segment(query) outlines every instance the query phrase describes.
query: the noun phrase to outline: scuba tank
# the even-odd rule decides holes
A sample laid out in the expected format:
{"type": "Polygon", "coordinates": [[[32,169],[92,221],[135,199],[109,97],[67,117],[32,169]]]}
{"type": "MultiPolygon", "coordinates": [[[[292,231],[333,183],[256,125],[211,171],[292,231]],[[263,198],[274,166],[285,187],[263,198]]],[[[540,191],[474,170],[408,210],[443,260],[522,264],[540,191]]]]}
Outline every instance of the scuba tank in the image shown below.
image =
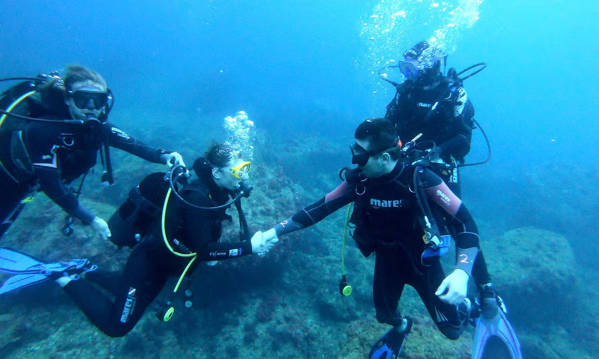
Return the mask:
{"type": "Polygon", "coordinates": [[[109,226],[112,230],[113,236],[109,239],[120,248],[126,246],[132,248],[151,230],[150,224],[159,218],[163,200],[169,187],[167,182],[165,181],[163,172],[156,172],[147,176],[136,186],[130,190],[127,198],[115,212],[108,221],[109,226]]]}

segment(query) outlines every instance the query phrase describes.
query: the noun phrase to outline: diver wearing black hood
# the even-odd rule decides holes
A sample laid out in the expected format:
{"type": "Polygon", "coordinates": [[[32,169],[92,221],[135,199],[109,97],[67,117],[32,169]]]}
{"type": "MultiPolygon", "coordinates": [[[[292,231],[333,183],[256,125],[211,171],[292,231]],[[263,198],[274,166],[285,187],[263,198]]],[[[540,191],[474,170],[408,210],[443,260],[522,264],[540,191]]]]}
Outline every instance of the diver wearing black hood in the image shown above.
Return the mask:
{"type": "MultiPolygon", "coordinates": [[[[122,273],[99,271],[88,272],[83,280],[71,281],[66,276],[57,280],[90,320],[104,333],[113,337],[125,336],[139,320],[147,307],[159,294],[169,277],[180,275],[180,280],[200,262],[205,261],[213,264],[217,261],[267,251],[271,245],[264,243],[261,236],[255,236],[250,240],[219,242],[222,222],[231,218],[225,212],[240,196],[234,196],[248,176],[249,162],[243,162],[228,145],[213,145],[204,158],[197,159],[193,166],[198,178],[188,184],[169,183],[173,174],[155,173],[145,178],[111,219],[116,245],[135,246],[122,273]],[[95,285],[106,290],[115,297],[114,302],[95,285]]],[[[173,310],[169,309],[161,320],[169,320],[173,310]]]]}

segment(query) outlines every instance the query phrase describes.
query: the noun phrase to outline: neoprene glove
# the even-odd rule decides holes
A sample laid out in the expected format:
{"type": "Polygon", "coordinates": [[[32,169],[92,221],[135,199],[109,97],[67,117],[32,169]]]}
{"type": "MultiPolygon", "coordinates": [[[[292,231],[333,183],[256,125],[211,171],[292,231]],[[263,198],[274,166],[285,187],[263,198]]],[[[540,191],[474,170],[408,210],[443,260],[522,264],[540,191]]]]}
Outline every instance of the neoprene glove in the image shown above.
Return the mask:
{"type": "Polygon", "coordinates": [[[460,304],[463,301],[467,294],[468,282],[469,276],[463,269],[455,269],[452,273],[447,276],[442,282],[435,293],[439,298],[441,300],[449,304],[456,305],[460,304]]]}
{"type": "Polygon", "coordinates": [[[161,158],[169,168],[174,166],[176,165],[180,165],[184,167],[186,166],[184,161],[181,155],[177,152],[170,152],[172,153],[163,154],[160,156],[161,158]]]}
{"type": "Polygon", "coordinates": [[[265,232],[258,231],[251,237],[252,252],[261,256],[265,254],[278,242],[278,238],[276,232],[274,228],[272,228],[265,232]]]}
{"type": "Polygon", "coordinates": [[[111,232],[109,227],[106,221],[105,222],[102,218],[95,216],[91,224],[91,226],[99,235],[103,240],[106,240],[111,237],[111,232]]]}
{"type": "Polygon", "coordinates": [[[272,242],[273,245],[279,241],[275,228],[272,228],[263,233],[263,235],[267,242],[272,242]]]}

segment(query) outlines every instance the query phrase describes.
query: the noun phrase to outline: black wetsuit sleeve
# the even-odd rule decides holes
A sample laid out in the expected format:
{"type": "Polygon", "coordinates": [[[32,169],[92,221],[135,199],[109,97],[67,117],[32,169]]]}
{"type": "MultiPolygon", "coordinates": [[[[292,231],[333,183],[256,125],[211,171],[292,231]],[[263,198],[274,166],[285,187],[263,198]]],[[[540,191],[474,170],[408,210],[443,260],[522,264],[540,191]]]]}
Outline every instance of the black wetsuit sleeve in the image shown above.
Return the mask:
{"type": "Polygon", "coordinates": [[[133,138],[123,131],[116,127],[109,124],[104,124],[104,131],[107,131],[108,141],[110,146],[120,149],[144,159],[151,162],[158,163],[164,163],[164,161],[160,158],[162,154],[169,153],[171,152],[163,149],[154,148],[143,143],[133,138]]]}
{"type": "Polygon", "coordinates": [[[198,257],[203,260],[221,260],[234,258],[246,255],[252,254],[252,249],[250,241],[246,241],[242,242],[216,242],[210,243],[203,247],[202,250],[198,251],[198,257]]]}
{"type": "Polygon", "coordinates": [[[38,178],[41,190],[58,205],[71,215],[79,219],[86,224],[90,224],[93,220],[95,216],[90,211],[83,207],[73,192],[70,191],[63,183],[60,177],[60,170],[57,168],[48,168],[33,166],[34,172],[38,178]]]}
{"type": "Polygon", "coordinates": [[[274,227],[278,236],[302,229],[317,223],[340,208],[354,200],[353,193],[354,195],[353,186],[344,181],[334,190],[321,199],[297,212],[290,218],[278,224],[274,227]]]}
{"type": "Polygon", "coordinates": [[[396,93],[394,97],[390,103],[386,106],[386,112],[384,118],[394,123],[397,121],[399,114],[400,110],[399,101],[398,101],[400,94],[401,93],[397,92],[396,93]]]}
{"type": "Polygon", "coordinates": [[[421,185],[430,202],[434,203],[440,207],[448,214],[452,216],[457,222],[461,224],[461,230],[453,234],[457,249],[457,257],[456,269],[462,269],[470,275],[479,247],[479,236],[477,227],[475,221],[466,207],[462,202],[449,188],[441,178],[429,169],[425,169],[421,176],[421,185]]]}
{"type": "MultiPolygon", "coordinates": [[[[221,224],[216,222],[222,220],[217,217],[222,215],[225,210],[207,210],[184,206],[183,217],[184,228],[183,232],[185,240],[191,250],[197,253],[200,260],[221,260],[239,257],[245,255],[252,254],[251,241],[219,242],[219,238],[215,236],[214,226],[221,224]]],[[[210,207],[216,205],[205,199],[202,195],[195,194],[188,197],[189,201],[200,206],[210,207]]]]}
{"type": "Polygon", "coordinates": [[[443,156],[447,155],[451,155],[455,158],[460,159],[464,157],[468,153],[470,149],[470,139],[471,135],[461,134],[463,133],[458,133],[453,137],[439,145],[440,154],[443,156]]]}
{"type": "Polygon", "coordinates": [[[441,143],[438,144],[442,157],[452,156],[460,161],[467,155],[470,150],[470,146],[473,126],[472,119],[474,115],[474,107],[468,98],[466,90],[462,87],[456,87],[451,90],[447,116],[452,119],[453,123],[451,127],[450,137],[441,143]]]}

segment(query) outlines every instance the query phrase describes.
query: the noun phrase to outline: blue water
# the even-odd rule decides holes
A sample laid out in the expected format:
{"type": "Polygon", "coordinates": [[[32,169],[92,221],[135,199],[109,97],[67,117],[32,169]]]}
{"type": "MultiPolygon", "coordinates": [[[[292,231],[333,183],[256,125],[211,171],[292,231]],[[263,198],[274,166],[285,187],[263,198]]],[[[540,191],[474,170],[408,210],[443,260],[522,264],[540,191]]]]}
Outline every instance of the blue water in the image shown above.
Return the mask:
{"type": "MultiPolygon", "coordinates": [[[[483,167],[465,171],[465,197],[486,221],[497,221],[497,231],[528,225],[553,230],[567,237],[583,270],[598,269],[599,241],[599,199],[595,187],[599,179],[599,76],[598,5],[597,1],[533,0],[469,1],[465,0],[431,1],[314,1],[118,1],[3,1],[0,5],[0,77],[19,75],[28,76],[80,62],[104,75],[117,98],[112,120],[136,134],[136,129],[171,115],[182,122],[168,122],[176,136],[202,131],[205,126],[217,128],[224,117],[242,108],[275,141],[297,140],[309,135],[333,141],[349,141],[357,123],[366,118],[382,116],[394,90],[376,76],[377,69],[418,41],[438,35],[435,30],[446,30],[446,38],[438,40],[449,50],[449,65],[461,69],[483,60],[489,67],[464,84],[476,108],[476,117],[491,139],[494,159],[483,167]],[[474,12],[453,18],[449,11],[466,7],[474,12]],[[388,14],[394,14],[395,22],[390,26],[388,14]],[[201,123],[197,119],[214,119],[212,123],[201,123]]],[[[486,150],[480,132],[475,132],[470,159],[483,158],[486,150]]],[[[151,143],[176,143],[176,138],[161,139],[158,133],[151,143]]],[[[203,150],[186,148],[179,151],[187,153],[203,150]]]]}
{"type": "MultiPolygon", "coordinates": [[[[1,5],[5,18],[2,24],[0,63],[5,74],[28,74],[61,68],[67,63],[82,63],[96,69],[107,78],[122,106],[132,102],[166,111],[193,110],[200,107],[207,111],[225,112],[232,107],[241,107],[265,113],[277,106],[325,106],[350,116],[346,121],[353,123],[366,116],[381,115],[391,92],[371,97],[374,65],[367,56],[374,51],[367,38],[360,35],[363,25],[376,10],[377,1],[331,1],[324,5],[317,1],[285,2],[264,1],[257,3],[240,1],[230,2],[132,2],[107,5],[99,1],[81,3],[74,1],[21,2],[7,1],[1,5]]],[[[479,61],[486,61],[490,68],[467,83],[480,118],[493,138],[498,162],[512,159],[513,145],[525,158],[544,159],[548,152],[572,161],[586,159],[593,146],[593,134],[597,131],[596,110],[598,100],[596,58],[599,43],[594,41],[595,17],[599,11],[593,2],[570,3],[555,1],[520,1],[484,2],[478,7],[480,19],[469,28],[462,28],[453,41],[448,63],[460,69],[479,61]]],[[[418,40],[432,36],[431,30],[441,27],[449,15],[409,14],[406,23],[410,28],[377,37],[382,45],[395,44],[378,51],[389,57],[398,57],[404,49],[418,40]],[[426,25],[419,22],[430,18],[439,23],[426,25]]],[[[450,5],[477,1],[449,1],[450,5]]],[[[398,1],[412,6],[420,1],[398,1]]],[[[428,10],[425,5],[416,10],[428,10]]]]}

